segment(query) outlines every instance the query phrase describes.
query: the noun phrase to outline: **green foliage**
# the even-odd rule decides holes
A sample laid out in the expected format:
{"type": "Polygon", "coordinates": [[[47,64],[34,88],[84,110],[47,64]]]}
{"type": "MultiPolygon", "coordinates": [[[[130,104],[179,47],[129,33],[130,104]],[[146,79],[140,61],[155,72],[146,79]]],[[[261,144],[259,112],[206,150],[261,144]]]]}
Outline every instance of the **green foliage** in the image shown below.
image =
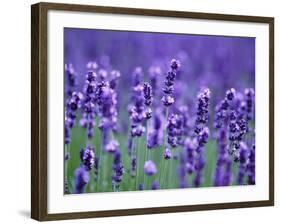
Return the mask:
{"type": "MultiPolygon", "coordinates": [[[[172,159],[163,161],[165,173],[160,173],[160,163],[163,158],[163,147],[159,147],[149,151],[149,159],[153,160],[157,166],[158,173],[151,177],[146,176],[143,171],[143,167],[146,155],[146,142],[145,137],[140,138],[135,140],[135,144],[137,147],[138,165],[137,163],[138,175],[138,179],[136,183],[136,178],[131,178],[130,171],[131,161],[127,149],[127,141],[128,137],[117,133],[114,137],[119,141],[122,154],[122,159],[125,169],[125,173],[121,182],[120,185],[119,191],[133,191],[138,190],[138,184],[143,183],[145,184],[145,189],[151,189],[151,185],[154,179],[159,183],[161,177],[161,186],[166,189],[175,189],[179,187],[177,170],[179,165],[179,160],[172,159]]],[[[74,186],[74,171],[80,164],[80,159],[79,155],[80,149],[86,146],[87,139],[86,130],[79,127],[74,127],[72,130],[72,140],[69,147],[70,157],[67,163],[67,175],[71,192],[73,192],[74,186]]],[[[85,191],[86,193],[99,192],[111,192],[113,191],[111,183],[112,169],[112,155],[105,153],[102,155],[101,174],[102,185],[98,189],[94,179],[94,169],[91,170],[90,175],[90,181],[87,186],[85,191]]],[[[213,186],[213,177],[216,166],[217,147],[216,142],[212,139],[210,139],[205,148],[206,164],[204,170],[204,181],[201,187],[209,187],[213,186]]],[[[100,132],[97,126],[94,131],[94,137],[91,143],[95,150],[96,155],[99,155],[101,149],[100,132]]],[[[186,180],[189,186],[192,186],[193,175],[189,175],[186,180]]],[[[178,155],[181,149],[181,148],[172,149],[172,155],[178,155]]],[[[234,176],[236,176],[237,166],[234,162],[233,169],[234,176]]],[[[233,185],[235,185],[235,180],[233,180],[233,185]]]]}

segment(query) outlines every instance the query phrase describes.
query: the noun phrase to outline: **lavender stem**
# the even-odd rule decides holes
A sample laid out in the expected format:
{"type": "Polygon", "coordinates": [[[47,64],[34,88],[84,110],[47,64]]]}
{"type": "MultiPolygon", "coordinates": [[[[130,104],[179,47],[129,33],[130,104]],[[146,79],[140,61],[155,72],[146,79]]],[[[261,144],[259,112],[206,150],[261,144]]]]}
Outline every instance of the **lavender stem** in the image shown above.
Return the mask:
{"type": "MultiPolygon", "coordinates": [[[[165,165],[165,159],[162,158],[160,164],[160,172],[159,176],[160,174],[159,178],[160,176],[159,180],[160,190],[162,187],[162,180],[164,175],[163,171],[164,173],[163,169],[164,167],[162,166],[165,165]],[[164,164],[163,163],[164,160],[164,164]]],[[[166,143],[167,127],[165,127],[163,133],[164,131],[163,140],[163,144],[162,155],[164,155],[166,143]]],[[[169,111],[168,108],[165,108],[165,122],[167,122],[168,118],[169,111]]]]}
{"type": "Polygon", "coordinates": [[[100,184],[101,179],[100,181],[101,177],[101,170],[102,164],[101,166],[102,162],[102,155],[103,139],[103,131],[100,131],[100,136],[101,142],[99,150],[99,159],[98,170],[97,185],[97,192],[101,191],[100,190],[100,188],[101,182],[100,184]]]}
{"type": "Polygon", "coordinates": [[[66,184],[68,189],[65,189],[64,193],[71,193],[70,189],[69,191],[69,185],[68,174],[67,170],[68,172],[68,166],[69,154],[70,156],[68,148],[68,143],[65,147],[65,160],[64,158],[65,164],[65,169],[64,173],[65,177],[65,186],[66,184]]]}
{"type": "MultiPolygon", "coordinates": [[[[145,153],[144,160],[144,164],[146,160],[147,162],[148,160],[148,150],[149,150],[147,146],[147,145],[146,143],[145,153]]],[[[149,124],[148,126],[149,120],[147,120],[146,123],[146,137],[145,141],[147,144],[148,138],[148,128],[149,124]]],[[[146,177],[145,173],[143,173],[144,185],[144,190],[146,186],[146,177]]]]}
{"type": "Polygon", "coordinates": [[[140,164],[139,155],[139,145],[140,137],[138,137],[137,142],[136,151],[136,155],[137,163],[136,170],[135,185],[135,190],[138,190],[138,183],[139,179],[138,181],[139,173],[139,162],[140,164]]]}

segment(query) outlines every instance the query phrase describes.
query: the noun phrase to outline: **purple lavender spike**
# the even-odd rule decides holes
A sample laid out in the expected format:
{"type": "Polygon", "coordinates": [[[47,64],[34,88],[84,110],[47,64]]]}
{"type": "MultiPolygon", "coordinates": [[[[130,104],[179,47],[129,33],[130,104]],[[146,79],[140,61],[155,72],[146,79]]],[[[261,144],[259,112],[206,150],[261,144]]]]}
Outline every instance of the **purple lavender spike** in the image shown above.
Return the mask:
{"type": "Polygon", "coordinates": [[[169,160],[172,156],[171,150],[168,148],[166,148],[164,152],[164,156],[163,154],[164,159],[169,160]]]}
{"type": "Polygon", "coordinates": [[[83,95],[79,92],[73,92],[71,97],[68,101],[66,106],[65,117],[65,144],[69,144],[71,139],[70,136],[71,129],[73,128],[76,120],[76,114],[77,110],[81,107],[81,102],[83,98],[83,95]]]}
{"type": "Polygon", "coordinates": [[[152,186],[151,184],[151,189],[154,190],[158,190],[160,187],[158,182],[157,181],[153,181],[152,186]]]}
{"type": "Polygon", "coordinates": [[[165,86],[163,89],[164,96],[163,96],[161,100],[164,106],[168,107],[172,105],[175,101],[173,95],[174,89],[173,85],[174,86],[175,79],[180,67],[180,63],[178,60],[174,59],[171,60],[170,68],[171,68],[167,73],[165,82],[165,86]]]}
{"type": "Polygon", "coordinates": [[[121,153],[119,149],[118,149],[114,152],[113,157],[113,161],[112,168],[113,172],[112,177],[112,185],[114,190],[118,190],[119,189],[119,185],[122,180],[123,176],[125,172],[125,171],[121,158],[121,153]]]}
{"type": "Polygon", "coordinates": [[[186,164],[186,170],[188,174],[192,174],[194,172],[195,166],[194,161],[195,163],[195,155],[196,151],[195,150],[197,149],[198,145],[196,138],[193,139],[187,138],[185,141],[183,150],[185,151],[185,155],[186,159],[185,158],[186,164]]]}
{"type": "Polygon", "coordinates": [[[155,164],[152,160],[149,160],[145,162],[144,167],[144,173],[149,176],[151,176],[157,173],[157,168],[155,164]]]}
{"type": "Polygon", "coordinates": [[[136,173],[137,162],[137,158],[133,156],[132,155],[131,162],[131,174],[130,172],[131,177],[135,177],[136,173]]]}
{"type": "Polygon", "coordinates": [[[157,93],[158,87],[158,83],[159,79],[161,76],[162,72],[160,67],[158,66],[151,66],[148,71],[151,85],[153,93],[154,96],[158,96],[158,91],[157,93]]]}
{"type": "Polygon", "coordinates": [[[66,89],[67,94],[70,98],[72,95],[72,93],[77,86],[77,76],[78,76],[72,64],[71,63],[69,64],[65,64],[65,72],[67,84],[66,89]]]}
{"type": "Polygon", "coordinates": [[[237,179],[237,184],[242,185],[244,184],[244,178],[246,175],[246,170],[247,166],[249,163],[249,151],[248,147],[245,142],[240,142],[239,149],[239,167],[237,179]]]}
{"type": "Polygon", "coordinates": [[[180,155],[180,164],[178,169],[179,183],[179,187],[182,188],[186,188],[187,186],[187,178],[186,165],[184,155],[180,155]]]}
{"type": "Polygon", "coordinates": [[[96,99],[97,81],[96,83],[97,76],[96,72],[97,64],[94,62],[89,62],[87,65],[88,70],[87,72],[85,81],[83,89],[84,96],[83,107],[83,113],[82,118],[80,121],[80,126],[86,129],[87,131],[87,138],[90,139],[93,137],[93,132],[95,124],[95,120],[94,119],[97,108],[96,107],[96,99]]]}
{"type": "Polygon", "coordinates": [[[89,146],[88,145],[85,149],[81,149],[80,152],[80,156],[81,162],[85,167],[86,168],[89,170],[91,170],[93,168],[95,159],[95,154],[93,148],[92,148],[89,146]]]}
{"type": "Polygon", "coordinates": [[[105,146],[105,151],[109,153],[114,153],[119,150],[119,142],[113,139],[105,146]]]}
{"type": "Polygon", "coordinates": [[[227,186],[231,185],[232,179],[232,162],[231,158],[228,157],[226,160],[225,169],[222,182],[222,186],[227,186]]]}
{"type": "Polygon", "coordinates": [[[152,93],[152,88],[150,84],[148,83],[144,83],[143,86],[143,90],[145,102],[144,102],[146,106],[151,106],[153,98],[152,93]]]}
{"type": "Polygon", "coordinates": [[[153,116],[152,121],[152,129],[148,134],[147,145],[148,149],[152,149],[157,147],[158,146],[159,146],[163,136],[162,136],[163,134],[161,133],[163,133],[161,129],[162,129],[162,114],[160,110],[156,110],[155,112],[155,116],[153,116]]]}
{"type": "Polygon", "coordinates": [[[177,114],[170,114],[169,118],[168,116],[167,131],[167,135],[168,137],[167,141],[170,146],[174,148],[177,147],[178,139],[180,137],[181,133],[182,122],[180,118],[177,114]]]}
{"type": "Polygon", "coordinates": [[[220,128],[220,129],[218,132],[217,142],[218,142],[217,156],[217,160],[215,173],[214,178],[214,186],[223,186],[223,182],[224,168],[228,156],[227,147],[227,135],[226,137],[227,132],[226,132],[225,128],[220,128]]]}
{"type": "Polygon", "coordinates": [[[204,126],[205,126],[208,121],[208,116],[209,108],[208,110],[210,98],[210,90],[208,89],[204,89],[198,96],[197,114],[196,122],[195,133],[198,134],[202,131],[204,126]]]}
{"type": "Polygon", "coordinates": [[[197,152],[195,166],[195,176],[193,181],[194,187],[198,187],[203,183],[204,179],[203,172],[205,165],[205,146],[208,141],[209,135],[209,130],[207,126],[206,127],[208,120],[209,114],[210,94],[210,90],[208,89],[204,89],[198,96],[197,114],[195,130],[198,145],[196,151],[197,152]]]}
{"type": "Polygon", "coordinates": [[[249,163],[247,167],[248,175],[248,184],[253,185],[255,185],[255,144],[253,144],[251,149],[249,153],[249,163]]]}
{"type": "Polygon", "coordinates": [[[195,172],[194,185],[195,187],[199,187],[203,182],[204,181],[203,170],[205,166],[205,149],[204,147],[208,140],[209,136],[209,129],[206,127],[205,126],[197,136],[198,146],[196,150],[197,153],[195,165],[195,172]]]}
{"type": "Polygon", "coordinates": [[[75,193],[78,194],[83,193],[85,190],[86,186],[88,183],[90,178],[88,169],[83,165],[81,165],[76,169],[74,174],[75,186],[75,193]]]}
{"type": "Polygon", "coordinates": [[[118,71],[117,70],[113,70],[112,72],[111,70],[111,79],[109,83],[111,89],[115,90],[117,86],[119,78],[121,77],[121,73],[118,71]]]}
{"type": "Polygon", "coordinates": [[[253,114],[254,112],[253,108],[255,95],[254,89],[250,88],[246,88],[248,89],[245,89],[244,94],[246,98],[246,106],[247,116],[247,120],[252,120],[254,116],[253,114]]]}
{"type": "Polygon", "coordinates": [[[117,103],[117,96],[116,92],[112,89],[110,88],[108,84],[105,84],[105,85],[101,87],[100,94],[99,98],[100,102],[99,108],[101,119],[99,126],[99,129],[105,132],[112,129],[116,126],[117,119],[117,115],[118,115],[116,107],[117,103]]]}
{"type": "Polygon", "coordinates": [[[141,191],[144,190],[144,184],[142,183],[140,183],[138,189],[139,190],[141,191]]]}

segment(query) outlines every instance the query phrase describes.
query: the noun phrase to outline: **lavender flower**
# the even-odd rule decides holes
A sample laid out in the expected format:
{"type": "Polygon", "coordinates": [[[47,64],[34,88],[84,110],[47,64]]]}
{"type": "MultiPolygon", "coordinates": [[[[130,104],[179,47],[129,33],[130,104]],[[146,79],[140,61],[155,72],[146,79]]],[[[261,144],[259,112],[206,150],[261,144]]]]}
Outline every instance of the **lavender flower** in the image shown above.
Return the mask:
{"type": "Polygon", "coordinates": [[[161,77],[162,72],[160,67],[158,66],[151,66],[148,71],[151,85],[152,89],[152,95],[156,96],[157,95],[158,95],[156,91],[157,91],[158,87],[158,78],[161,77]]]}
{"type": "Polygon", "coordinates": [[[153,181],[152,186],[151,184],[151,189],[154,190],[158,190],[160,187],[157,181],[153,181]]]}
{"type": "Polygon", "coordinates": [[[204,127],[198,134],[197,138],[198,146],[196,150],[197,153],[195,165],[195,177],[193,182],[195,187],[199,187],[202,184],[203,180],[203,170],[205,166],[205,151],[204,147],[208,140],[209,136],[209,129],[206,127],[204,127]]]}
{"type": "Polygon", "coordinates": [[[152,112],[151,107],[153,99],[152,92],[152,88],[149,83],[144,83],[143,86],[144,102],[144,103],[146,106],[145,117],[147,120],[151,118],[152,116],[152,112]]]}
{"type": "Polygon", "coordinates": [[[117,96],[116,92],[109,87],[108,84],[104,84],[106,85],[101,88],[100,99],[100,106],[99,108],[101,119],[99,126],[100,129],[104,131],[111,129],[112,129],[116,126],[117,120],[117,115],[118,115],[116,107],[117,103],[117,96]]]}
{"type": "Polygon", "coordinates": [[[166,95],[161,98],[163,99],[161,99],[165,107],[166,106],[167,107],[172,105],[175,101],[173,97],[169,95],[166,95]]]}
{"type": "Polygon", "coordinates": [[[121,153],[119,149],[114,152],[113,157],[112,172],[113,170],[112,179],[112,185],[114,190],[119,189],[119,185],[122,180],[123,174],[124,176],[125,171],[121,158],[121,153]]]}
{"type": "Polygon", "coordinates": [[[208,116],[209,108],[208,110],[210,98],[210,90],[208,89],[204,89],[198,96],[198,97],[197,116],[196,121],[195,133],[199,134],[201,132],[208,121],[208,116]]]}
{"type": "Polygon", "coordinates": [[[132,106],[129,112],[132,123],[131,124],[131,136],[134,137],[140,137],[144,133],[145,129],[142,124],[142,123],[146,117],[146,115],[144,111],[144,103],[145,99],[144,98],[143,87],[142,85],[138,85],[133,88],[133,94],[134,106],[132,106]]]}
{"type": "Polygon", "coordinates": [[[69,64],[65,64],[65,71],[67,84],[66,89],[67,94],[70,98],[72,95],[72,93],[77,85],[77,74],[74,69],[73,65],[71,63],[69,64]]]}
{"type": "Polygon", "coordinates": [[[164,106],[168,107],[172,105],[174,102],[175,101],[173,97],[174,88],[174,84],[177,73],[180,67],[180,62],[175,59],[172,59],[171,61],[170,68],[171,68],[167,73],[165,82],[165,86],[163,89],[164,96],[162,97],[161,101],[162,101],[164,106]]]}
{"type": "Polygon", "coordinates": [[[188,174],[192,174],[193,173],[195,168],[195,163],[194,165],[195,160],[196,150],[198,146],[198,143],[195,137],[194,139],[187,138],[185,141],[183,151],[184,149],[185,155],[185,162],[186,170],[188,174]]]}
{"type": "Polygon", "coordinates": [[[93,132],[95,124],[94,115],[95,117],[96,109],[96,102],[95,104],[96,92],[97,85],[96,81],[97,75],[95,71],[92,69],[96,67],[96,65],[89,62],[90,64],[87,66],[89,69],[86,75],[86,78],[85,83],[83,89],[84,96],[83,109],[83,114],[82,118],[80,121],[81,128],[82,127],[87,129],[87,136],[90,140],[93,136],[93,132]]]}
{"type": "Polygon", "coordinates": [[[81,149],[80,152],[80,157],[81,161],[85,168],[88,168],[86,169],[91,170],[93,168],[95,159],[95,154],[93,149],[89,146],[88,145],[85,149],[81,149]]]}
{"type": "Polygon", "coordinates": [[[249,164],[247,165],[248,177],[248,184],[253,185],[255,184],[255,144],[253,144],[251,149],[249,153],[249,164]]]}
{"type": "MultiPolygon", "coordinates": [[[[238,108],[236,107],[234,99],[235,99],[235,95],[232,97],[227,96],[230,95],[230,91],[227,91],[226,96],[227,102],[229,106],[233,105],[232,109],[229,108],[230,110],[228,114],[228,119],[229,125],[228,123],[229,135],[229,139],[230,143],[229,150],[230,154],[233,155],[235,161],[237,162],[239,159],[239,152],[238,152],[240,145],[240,143],[243,139],[248,129],[247,123],[247,119],[245,116],[244,107],[244,103],[243,101],[241,102],[239,107],[238,108]]],[[[233,88],[231,92],[234,92],[233,88]]],[[[236,100],[240,102],[240,99],[236,100]]]]}
{"type": "Polygon", "coordinates": [[[119,145],[118,141],[114,140],[112,140],[106,145],[105,150],[106,152],[113,153],[119,150],[119,145]]]}
{"type": "Polygon", "coordinates": [[[94,181],[97,181],[99,172],[99,168],[100,160],[98,156],[95,156],[94,159],[94,181]]]}
{"type": "Polygon", "coordinates": [[[196,138],[190,139],[191,138],[186,138],[182,150],[179,155],[179,160],[180,162],[178,170],[179,186],[180,188],[184,188],[188,187],[188,175],[190,175],[194,172],[196,163],[195,165],[196,160],[195,159],[196,151],[198,147],[198,143],[196,138]]]}
{"type": "Polygon", "coordinates": [[[138,187],[138,188],[140,191],[144,190],[144,184],[142,183],[140,183],[138,187]]]}
{"type": "Polygon", "coordinates": [[[74,174],[75,186],[75,193],[79,194],[84,192],[87,184],[88,184],[90,178],[88,170],[88,168],[83,165],[81,165],[76,169],[74,174]]]}
{"type": "MultiPolygon", "coordinates": [[[[132,103],[130,106],[129,111],[131,122],[131,129],[130,133],[131,135],[129,141],[131,148],[129,148],[129,152],[131,157],[131,177],[137,176],[138,174],[136,171],[137,167],[137,158],[135,154],[137,154],[137,148],[134,148],[134,138],[138,138],[142,136],[145,131],[145,127],[143,126],[143,122],[147,117],[147,116],[144,110],[144,105],[145,99],[144,94],[150,95],[149,94],[148,91],[149,87],[145,85],[141,85],[141,79],[143,75],[141,67],[137,67],[134,72],[133,75],[133,86],[132,103]],[[144,89],[144,88],[147,88],[145,92],[144,89]]],[[[147,100],[149,100],[149,96],[148,97],[147,95],[147,100]]]]}
{"type": "Polygon", "coordinates": [[[246,169],[249,163],[249,152],[248,147],[245,142],[240,142],[239,151],[239,157],[238,155],[239,161],[239,167],[237,179],[237,183],[240,185],[244,184],[244,178],[246,174],[246,169]]]}
{"type": "Polygon", "coordinates": [[[86,66],[88,70],[90,70],[94,71],[98,69],[98,64],[94,61],[89,61],[86,66]]]}
{"type": "Polygon", "coordinates": [[[132,137],[141,137],[142,135],[145,131],[145,127],[140,124],[137,125],[133,124],[130,126],[132,127],[131,134],[132,137]]]}
{"type": "Polygon", "coordinates": [[[253,118],[253,111],[254,113],[253,109],[255,93],[253,89],[251,88],[247,88],[246,90],[245,88],[244,94],[246,98],[246,104],[247,116],[247,120],[252,120],[253,118]]]}
{"type": "Polygon", "coordinates": [[[221,186],[223,185],[223,181],[224,167],[225,166],[228,154],[227,151],[227,138],[226,134],[227,134],[226,130],[223,128],[222,127],[219,131],[217,139],[218,144],[217,155],[217,160],[215,173],[214,178],[214,185],[217,186],[221,186]]]}
{"type": "Polygon", "coordinates": [[[222,186],[229,186],[231,184],[232,180],[232,160],[228,157],[226,160],[225,169],[222,182],[222,186]]]}
{"type": "Polygon", "coordinates": [[[178,139],[179,136],[180,138],[182,122],[180,118],[177,114],[170,114],[170,116],[168,118],[167,130],[168,132],[168,139],[167,141],[170,146],[174,148],[177,147],[178,139]]]}
{"type": "Polygon", "coordinates": [[[214,179],[214,186],[226,186],[231,184],[232,178],[232,161],[228,153],[228,150],[232,155],[235,150],[233,147],[236,147],[240,129],[238,121],[239,114],[237,108],[237,104],[240,99],[236,96],[240,96],[239,95],[234,88],[230,88],[232,89],[226,91],[225,97],[223,101],[216,107],[215,121],[215,125],[214,125],[217,130],[217,144],[218,144],[216,169],[214,179]],[[229,146],[227,142],[229,140],[230,144],[229,146]]]}
{"type": "Polygon", "coordinates": [[[146,83],[144,83],[143,86],[143,90],[145,102],[144,102],[146,106],[151,106],[153,98],[152,93],[152,88],[150,84],[146,83]]]}
{"type": "MultiPolygon", "coordinates": [[[[64,142],[67,146],[71,141],[71,135],[70,126],[65,124],[64,131],[64,142]]],[[[67,160],[66,158],[65,160],[67,160]]]]}
{"type": "MultiPolygon", "coordinates": [[[[178,115],[180,117],[181,123],[181,132],[180,130],[181,137],[188,137],[189,133],[191,128],[190,121],[191,120],[188,113],[188,107],[184,105],[180,106],[178,110],[179,110],[178,115]]],[[[184,143],[184,141],[180,139],[178,139],[178,143],[179,145],[183,145],[184,143]]]]}
{"type": "Polygon", "coordinates": [[[150,160],[149,160],[145,162],[144,167],[144,171],[146,175],[151,176],[157,173],[157,168],[154,162],[150,160]]]}
{"type": "Polygon", "coordinates": [[[66,194],[70,194],[70,191],[67,178],[65,178],[64,183],[64,193],[66,194]]]}
{"type": "Polygon", "coordinates": [[[158,146],[159,146],[160,143],[162,139],[163,135],[161,130],[162,126],[162,119],[161,111],[157,110],[155,112],[155,116],[153,116],[152,129],[148,134],[147,144],[147,148],[150,149],[152,149],[158,146]]]}
{"type": "Polygon", "coordinates": [[[136,157],[132,156],[131,163],[131,177],[134,177],[136,174],[137,158],[136,157]]]}
{"type": "Polygon", "coordinates": [[[164,159],[169,160],[171,158],[172,154],[170,149],[168,148],[166,148],[164,152],[164,156],[163,154],[164,158],[164,159]]]}
{"type": "Polygon", "coordinates": [[[64,159],[66,161],[70,159],[70,153],[66,153],[64,159]]]}
{"type": "Polygon", "coordinates": [[[105,81],[108,76],[108,72],[107,71],[103,69],[99,69],[98,73],[100,80],[104,81],[104,79],[105,81]]]}
{"type": "Polygon", "coordinates": [[[225,98],[224,100],[220,102],[221,103],[217,105],[215,109],[215,117],[214,128],[218,129],[222,127],[227,121],[226,121],[228,117],[227,111],[229,107],[229,104],[227,100],[225,98]]]}
{"type": "Polygon", "coordinates": [[[229,89],[231,90],[227,90],[226,94],[226,98],[228,101],[232,101],[235,97],[236,93],[236,90],[233,88],[229,89]]]}
{"type": "Polygon", "coordinates": [[[81,106],[81,102],[83,98],[83,95],[79,92],[73,92],[71,97],[68,101],[66,106],[65,117],[65,144],[69,144],[70,142],[70,129],[74,127],[75,122],[77,114],[76,116],[77,109],[78,110],[81,106]]]}
{"type": "Polygon", "coordinates": [[[119,77],[120,79],[121,73],[119,71],[115,70],[114,70],[112,71],[111,72],[111,79],[109,83],[111,89],[115,90],[117,86],[118,82],[119,77]]]}
{"type": "Polygon", "coordinates": [[[186,168],[185,158],[183,154],[181,152],[180,159],[180,164],[178,169],[179,183],[179,187],[182,188],[186,188],[187,186],[187,177],[186,179],[187,175],[186,168]]]}

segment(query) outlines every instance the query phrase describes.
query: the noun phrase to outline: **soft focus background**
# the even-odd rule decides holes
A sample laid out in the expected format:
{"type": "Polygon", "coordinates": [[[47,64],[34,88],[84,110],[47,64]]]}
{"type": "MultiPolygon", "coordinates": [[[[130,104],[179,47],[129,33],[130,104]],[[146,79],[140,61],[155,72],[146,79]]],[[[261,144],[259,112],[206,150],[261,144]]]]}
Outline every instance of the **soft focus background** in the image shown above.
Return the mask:
{"type": "Polygon", "coordinates": [[[93,60],[105,67],[109,66],[120,71],[121,75],[120,81],[118,87],[118,100],[119,108],[124,108],[119,112],[123,118],[127,118],[127,111],[123,109],[127,107],[131,96],[132,75],[135,67],[141,66],[144,72],[144,79],[148,80],[150,66],[161,66],[163,76],[158,78],[158,86],[160,94],[164,84],[165,74],[168,70],[170,61],[173,57],[181,61],[181,68],[175,86],[175,94],[180,96],[175,100],[188,105],[190,110],[196,109],[195,105],[196,97],[199,91],[206,87],[210,88],[212,93],[211,108],[214,108],[219,101],[223,99],[226,90],[234,88],[238,91],[244,92],[244,88],[255,88],[255,38],[193,35],[179,34],[156,33],[113,31],[86,29],[65,28],[64,33],[64,57],[65,63],[72,63],[78,75],[78,89],[81,89],[84,83],[87,70],[86,66],[88,62],[93,60]]]}
{"type": "Polygon", "coordinates": [[[163,81],[171,59],[176,57],[181,63],[181,73],[177,80],[183,80],[184,85],[179,89],[188,97],[194,97],[201,87],[209,87],[212,92],[212,97],[215,98],[220,95],[220,100],[227,89],[234,88],[237,90],[242,90],[246,87],[250,87],[254,88],[255,72],[255,38],[246,38],[219,36],[212,36],[177,34],[135,32],[82,29],[64,28],[65,60],[66,63],[72,63],[79,76],[80,82],[84,82],[86,71],[86,65],[88,61],[95,60],[100,64],[107,66],[111,64],[114,69],[120,70],[122,75],[119,90],[127,90],[131,82],[131,76],[136,66],[141,66],[147,76],[150,65],[160,65],[163,69],[163,81]]]}
{"type": "MultiPolygon", "coordinates": [[[[1,223],[22,223],[29,224],[38,222],[29,218],[30,214],[30,99],[30,5],[39,2],[34,0],[13,0],[3,2],[1,6],[2,12],[0,17],[1,31],[0,42],[1,50],[0,54],[1,64],[1,86],[0,90],[2,98],[1,104],[4,109],[0,110],[2,120],[1,137],[1,145],[2,159],[0,165],[2,171],[0,188],[1,200],[0,204],[1,210],[1,223]]],[[[184,224],[188,223],[201,224],[211,224],[226,223],[230,224],[245,223],[278,223],[281,217],[281,196],[280,192],[281,184],[281,164],[278,160],[281,156],[280,150],[281,146],[280,136],[281,132],[281,120],[279,114],[281,114],[281,89],[275,88],[275,135],[275,156],[276,160],[275,191],[276,202],[274,207],[266,207],[194,212],[121,217],[60,221],[53,221],[48,223],[55,224],[67,223],[72,224],[108,224],[121,224],[132,223],[136,224],[153,223],[169,224],[173,223],[184,224]]],[[[279,61],[281,57],[281,46],[280,42],[281,34],[281,28],[280,1],[272,0],[265,1],[235,0],[224,1],[218,0],[191,0],[185,1],[179,0],[167,1],[159,0],[149,1],[141,0],[137,1],[127,0],[68,0],[68,3],[130,7],[151,8],[158,9],[192,11],[235,14],[246,15],[275,16],[275,74],[276,88],[281,82],[281,67],[279,61]]],[[[66,0],[53,0],[65,4],[66,0]]]]}

